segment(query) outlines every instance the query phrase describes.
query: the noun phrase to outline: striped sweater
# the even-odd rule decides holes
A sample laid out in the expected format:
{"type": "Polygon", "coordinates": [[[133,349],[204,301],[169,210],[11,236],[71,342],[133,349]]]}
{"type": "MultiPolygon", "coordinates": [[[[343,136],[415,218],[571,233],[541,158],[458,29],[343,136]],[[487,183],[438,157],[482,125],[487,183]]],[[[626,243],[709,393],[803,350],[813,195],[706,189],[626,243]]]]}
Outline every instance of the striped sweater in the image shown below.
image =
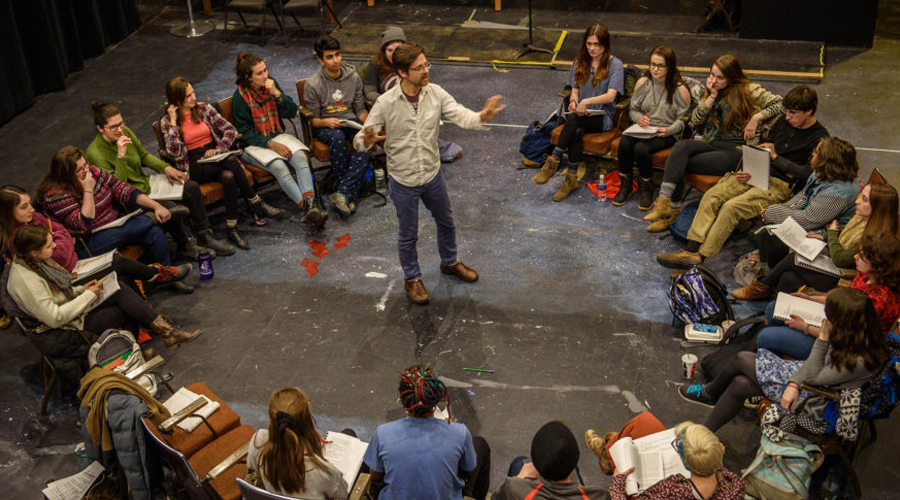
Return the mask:
{"type": "Polygon", "coordinates": [[[136,197],[142,193],[136,189],[92,165],[91,174],[96,182],[94,190],[95,212],[94,219],[83,216],[81,208],[82,200],[69,192],[55,189],[48,191],[44,197],[43,202],[44,212],[54,219],[61,221],[69,231],[82,234],[90,234],[93,229],[104,225],[118,218],[120,213],[114,201],[129,210],[136,206],[136,197]]]}

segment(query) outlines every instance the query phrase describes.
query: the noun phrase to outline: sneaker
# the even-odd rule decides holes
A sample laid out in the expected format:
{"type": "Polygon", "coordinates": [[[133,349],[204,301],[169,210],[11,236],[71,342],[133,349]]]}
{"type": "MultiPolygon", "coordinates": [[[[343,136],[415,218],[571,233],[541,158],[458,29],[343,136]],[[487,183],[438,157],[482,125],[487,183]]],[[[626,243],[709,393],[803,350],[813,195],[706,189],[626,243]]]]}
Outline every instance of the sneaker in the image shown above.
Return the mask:
{"type": "Polygon", "coordinates": [[[715,405],[715,399],[701,395],[704,384],[692,384],[690,385],[683,385],[678,387],[678,392],[681,397],[687,401],[702,405],[711,408],[715,405]]]}
{"type": "Polygon", "coordinates": [[[330,196],[330,200],[331,200],[335,208],[343,215],[348,216],[352,214],[352,211],[348,203],[347,197],[344,193],[336,192],[330,196]]]}

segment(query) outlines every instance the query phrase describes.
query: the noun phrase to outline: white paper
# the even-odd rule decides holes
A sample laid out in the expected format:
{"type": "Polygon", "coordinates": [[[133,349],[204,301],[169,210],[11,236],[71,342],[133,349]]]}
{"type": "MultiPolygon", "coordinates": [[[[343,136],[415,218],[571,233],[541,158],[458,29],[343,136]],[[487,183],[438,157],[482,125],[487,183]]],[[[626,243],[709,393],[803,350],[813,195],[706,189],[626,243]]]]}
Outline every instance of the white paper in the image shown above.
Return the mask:
{"type": "Polygon", "coordinates": [[[154,200],[182,200],[184,185],[178,182],[171,183],[166,175],[160,174],[155,174],[148,177],[151,190],[149,197],[154,200]]]}
{"type": "MultiPolygon", "coordinates": [[[[586,115],[589,116],[595,116],[604,115],[606,114],[605,110],[599,109],[587,109],[586,111],[586,115]]],[[[576,114],[576,112],[574,111],[567,111],[566,110],[565,115],[576,114]]]]}
{"type": "Polygon", "coordinates": [[[233,155],[240,155],[242,152],[242,150],[239,149],[235,150],[231,150],[209,157],[204,157],[196,161],[199,163],[212,163],[221,161],[233,155]]]}
{"type": "Polygon", "coordinates": [[[363,461],[364,456],[369,444],[355,437],[340,433],[329,431],[326,436],[326,443],[323,449],[324,458],[339,470],[350,488],[352,488],[356,477],[363,461]]]}
{"type": "Polygon", "coordinates": [[[80,500],[84,497],[99,475],[104,471],[104,468],[99,462],[95,461],[80,472],[62,479],[49,483],[42,492],[48,500],[80,500]]]}
{"type": "Polygon", "coordinates": [[[688,478],[690,474],[684,466],[672,444],[675,439],[674,429],[669,429],[634,440],[627,437],[617,440],[609,449],[610,456],[618,469],[622,471],[634,467],[635,471],[626,478],[626,494],[635,495],[645,490],[657,482],[669,476],[679,473],[688,478]]]}
{"type": "MultiPolygon", "coordinates": [[[[267,165],[273,161],[284,158],[272,149],[255,146],[249,146],[243,149],[249,155],[263,165],[267,165]]],[[[270,139],[273,141],[281,144],[289,148],[293,155],[300,151],[309,151],[309,148],[293,135],[283,133],[270,139]]]]}
{"type": "Polygon", "coordinates": [[[80,280],[86,277],[111,267],[114,255],[117,250],[112,250],[104,254],[97,256],[78,260],[73,269],[73,273],[75,273],[77,277],[76,279],[80,280]]]}
{"type": "Polygon", "coordinates": [[[825,305],[817,302],[781,292],[779,292],[776,298],[775,308],[773,314],[774,317],[783,321],[789,320],[792,314],[800,317],[811,326],[820,327],[825,318],[825,305]]]}
{"type": "Polygon", "coordinates": [[[794,251],[810,260],[814,260],[827,245],[824,241],[814,238],[807,238],[807,232],[792,217],[788,217],[786,220],[779,224],[772,226],[765,226],[768,230],[794,251]]]}
{"type": "Polygon", "coordinates": [[[840,278],[843,277],[843,273],[841,269],[834,264],[834,262],[830,256],[823,253],[819,254],[815,259],[811,260],[804,257],[798,253],[795,253],[795,264],[800,266],[819,271],[825,274],[840,278]]]}
{"type": "Polygon", "coordinates": [[[85,312],[89,312],[99,306],[109,298],[120,290],[120,286],[117,280],[117,272],[113,272],[100,279],[101,283],[100,296],[93,302],[91,304],[85,312]]]}
{"type": "Polygon", "coordinates": [[[657,128],[649,126],[645,127],[635,123],[625,130],[622,134],[629,136],[642,139],[646,139],[653,138],[657,136],[657,128]]]}
{"type": "Polygon", "coordinates": [[[769,188],[770,158],[770,153],[768,149],[745,144],[742,148],[743,160],[743,171],[752,174],[748,184],[767,192],[769,188]]]}
{"type": "Polygon", "coordinates": [[[107,229],[119,227],[125,224],[127,220],[135,216],[142,214],[142,209],[137,209],[129,214],[123,215],[116,219],[102,226],[92,229],[93,233],[107,229]]]}
{"type": "Polygon", "coordinates": [[[363,126],[363,125],[355,121],[351,120],[340,120],[341,124],[346,127],[354,128],[358,130],[362,130],[363,126]]]}
{"type": "MultiPolygon", "coordinates": [[[[207,404],[195,412],[194,415],[199,415],[205,418],[209,418],[220,406],[218,402],[215,402],[204,396],[199,395],[182,387],[169,398],[163,404],[172,415],[177,413],[199,398],[203,398],[207,400],[207,404]]],[[[192,432],[202,423],[202,419],[199,417],[188,417],[176,425],[187,432],[192,432]]]]}

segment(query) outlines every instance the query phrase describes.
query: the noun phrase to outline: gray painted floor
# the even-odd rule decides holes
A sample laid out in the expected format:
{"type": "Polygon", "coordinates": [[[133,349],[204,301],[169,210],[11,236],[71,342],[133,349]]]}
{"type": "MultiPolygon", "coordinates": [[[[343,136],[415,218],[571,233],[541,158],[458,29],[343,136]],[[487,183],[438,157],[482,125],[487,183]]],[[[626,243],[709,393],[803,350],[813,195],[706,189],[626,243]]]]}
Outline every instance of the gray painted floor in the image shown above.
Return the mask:
{"type": "MultiPolygon", "coordinates": [[[[478,283],[464,284],[438,273],[434,225],[426,211],[421,211],[419,255],[432,303],[426,307],[408,304],[397,259],[393,208],[373,208],[374,198],[364,199],[357,214],[344,221],[334,213],[323,232],[309,233],[278,189],[263,193],[269,202],[287,209],[294,217],[259,228],[244,220],[241,227],[254,249],[215,261],[215,279],[199,283],[193,296],[154,295],[151,302],[187,327],[205,329],[198,341],[164,355],[178,385],[204,381],[256,429],[266,425],[265,409],[271,390],[286,385],[300,385],[309,395],[322,431],[352,427],[366,440],[380,423],[401,417],[395,393],[397,370],[417,362],[430,362],[452,389],[452,414],[490,442],[493,452],[492,489],[499,486],[510,459],[527,451],[533,434],[546,420],[565,419],[579,435],[584,429],[615,430],[642,409],[651,409],[667,426],[688,419],[701,422],[708,410],[683,402],[676,394],[682,352],[706,352],[683,344],[665,303],[669,272],[655,264],[655,255],[678,248],[672,240],[645,232],[634,201],[621,208],[599,202],[583,187],[564,203],[550,202],[559,180],[540,187],[530,182],[533,170],[518,170],[520,126],[550,114],[566,75],[558,70],[514,69],[505,74],[488,67],[438,66],[432,77],[466,106],[478,110],[489,95],[503,94],[507,109],[489,132],[464,131],[448,124],[440,135],[464,146],[465,156],[443,169],[455,210],[461,259],[481,272],[478,283]],[[329,253],[320,259],[313,256],[309,240],[326,241],[329,253]],[[310,278],[300,264],[305,258],[320,261],[319,273],[310,278]],[[334,248],[337,236],[352,238],[344,248],[334,248]],[[465,367],[492,369],[494,374],[469,373],[465,367]]],[[[150,124],[161,115],[165,80],[178,73],[193,79],[199,99],[213,101],[232,94],[232,62],[239,51],[255,51],[267,58],[271,74],[293,95],[293,82],[318,69],[309,52],[315,35],[295,36],[289,47],[273,43],[262,48],[242,43],[224,44],[212,36],[189,41],[168,36],[169,26],[183,20],[185,12],[172,5],[133,36],[71,76],[67,90],[40,97],[33,107],[0,129],[0,166],[4,181],[34,188],[55,149],[70,143],[85,147],[94,135],[87,103],[95,98],[119,101],[127,122],[149,148],[156,147],[150,124]]],[[[0,361],[2,424],[0,431],[0,475],[12,498],[33,497],[47,479],[75,472],[73,447],[77,440],[74,400],[53,399],[50,417],[40,419],[35,350],[12,328],[4,332],[0,361]]],[[[876,166],[897,184],[900,145],[891,120],[900,107],[896,69],[900,41],[886,28],[872,50],[827,49],[825,78],[819,85],[819,117],[831,132],[858,145],[864,177],[876,166]]],[[[865,498],[895,498],[896,471],[883,465],[900,444],[895,417],[879,426],[879,441],[862,455],[865,498]]],[[[720,431],[732,470],[747,465],[758,442],[757,426],[748,412],[720,431]]],[[[738,237],[710,262],[731,288],[730,270],[738,255],[750,249],[750,240],[738,237]]],[[[586,447],[582,447],[581,472],[588,483],[608,484],[586,447]]],[[[792,84],[762,81],[770,90],[784,94],[792,84]]],[[[896,19],[897,2],[881,2],[887,18],[896,19]]],[[[364,6],[360,1],[341,10],[348,17],[364,6]]],[[[753,312],[740,305],[739,318],[753,312]]]]}

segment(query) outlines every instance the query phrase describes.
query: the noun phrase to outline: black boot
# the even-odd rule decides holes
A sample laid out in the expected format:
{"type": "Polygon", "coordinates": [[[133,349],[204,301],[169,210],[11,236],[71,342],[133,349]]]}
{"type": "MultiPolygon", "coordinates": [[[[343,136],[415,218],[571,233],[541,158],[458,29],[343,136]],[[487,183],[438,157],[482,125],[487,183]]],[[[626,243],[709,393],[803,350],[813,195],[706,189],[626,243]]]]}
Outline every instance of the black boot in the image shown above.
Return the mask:
{"type": "Polygon", "coordinates": [[[638,208],[642,211],[649,211],[652,207],[654,200],[653,194],[654,188],[652,178],[644,179],[646,178],[641,178],[639,183],[640,187],[640,195],[638,208]]]}
{"type": "Polygon", "coordinates": [[[314,196],[310,196],[303,199],[303,201],[305,212],[301,220],[304,224],[305,223],[320,227],[324,225],[328,218],[328,212],[318,207],[318,204],[314,196]]]}
{"type": "Polygon", "coordinates": [[[227,239],[237,247],[243,250],[249,250],[250,246],[249,242],[244,238],[242,237],[235,227],[227,227],[227,239]]]}
{"type": "Polygon", "coordinates": [[[213,235],[211,229],[207,229],[197,233],[198,240],[201,245],[206,247],[211,250],[214,250],[218,255],[225,256],[231,255],[235,253],[235,248],[227,243],[216,240],[213,235]]]}
{"type": "Polygon", "coordinates": [[[187,260],[196,260],[203,247],[198,246],[194,237],[186,235],[182,241],[177,241],[177,255],[187,260]]]}
{"type": "Polygon", "coordinates": [[[625,204],[631,196],[633,189],[633,175],[622,175],[620,172],[620,188],[612,202],[613,206],[621,206],[625,204]]]}
{"type": "Polygon", "coordinates": [[[248,203],[250,208],[256,217],[262,219],[268,218],[279,219],[283,218],[284,212],[282,209],[278,209],[269,205],[258,196],[257,195],[256,200],[248,203]]]}

